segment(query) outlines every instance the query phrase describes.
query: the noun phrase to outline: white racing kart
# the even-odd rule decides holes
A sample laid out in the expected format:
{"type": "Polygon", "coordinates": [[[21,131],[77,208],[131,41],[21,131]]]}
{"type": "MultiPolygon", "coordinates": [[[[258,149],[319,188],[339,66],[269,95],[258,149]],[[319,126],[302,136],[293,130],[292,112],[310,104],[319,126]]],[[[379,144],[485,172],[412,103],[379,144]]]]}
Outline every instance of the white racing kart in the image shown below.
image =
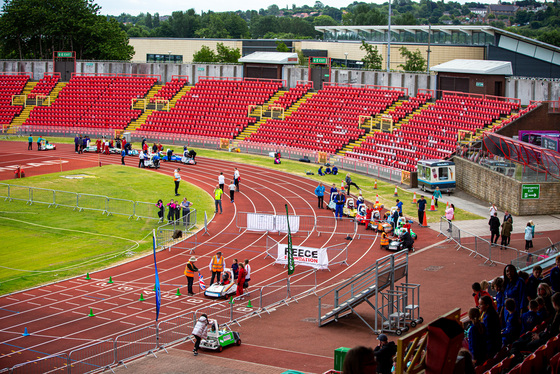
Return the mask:
{"type": "Polygon", "coordinates": [[[210,320],[211,326],[209,326],[209,330],[206,338],[201,340],[200,347],[221,352],[225,346],[234,344],[238,346],[241,345],[241,340],[238,332],[232,331],[227,326],[223,325],[221,330],[216,320],[210,320]]]}
{"type": "Polygon", "coordinates": [[[39,150],[39,151],[56,150],[56,145],[46,142],[42,142],[40,147],[39,150]]]}
{"type": "Polygon", "coordinates": [[[225,268],[222,274],[222,280],[213,284],[208,287],[204,293],[205,296],[215,298],[227,298],[230,296],[235,296],[237,289],[237,285],[233,277],[233,271],[229,268],[225,268]]]}

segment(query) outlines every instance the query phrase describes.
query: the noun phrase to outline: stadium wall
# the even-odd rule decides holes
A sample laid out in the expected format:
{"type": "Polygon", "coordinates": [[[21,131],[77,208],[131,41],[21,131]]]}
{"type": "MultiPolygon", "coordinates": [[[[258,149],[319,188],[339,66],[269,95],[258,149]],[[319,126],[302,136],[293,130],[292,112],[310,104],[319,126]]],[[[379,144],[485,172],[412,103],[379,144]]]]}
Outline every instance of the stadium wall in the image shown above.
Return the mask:
{"type": "Polygon", "coordinates": [[[544,104],[534,109],[525,115],[518,118],[514,121],[498,130],[497,133],[504,136],[510,137],[517,136],[520,130],[555,130],[560,131],[560,112],[553,113],[549,112],[549,104],[544,104]]]}
{"type": "MultiPolygon", "coordinates": [[[[225,77],[243,77],[243,66],[239,64],[189,64],[167,63],[147,63],[108,61],[76,61],[76,73],[114,73],[137,74],[152,74],[161,75],[162,84],[169,81],[173,75],[188,75],[191,84],[196,83],[201,76],[225,77]]],[[[344,83],[354,83],[374,85],[407,87],[410,95],[416,95],[417,89],[436,89],[436,76],[423,73],[413,73],[353,70],[343,69],[332,69],[331,82],[344,83]]],[[[539,80],[516,77],[506,78],[505,96],[519,98],[522,105],[528,105],[532,100],[539,101],[552,101],[560,99],[560,81],[543,79],[539,80]]],[[[0,72],[33,72],[33,80],[38,80],[42,78],[44,73],[53,71],[53,64],[51,60],[22,61],[12,60],[0,61],[0,72]]],[[[298,80],[307,80],[308,67],[284,66],[283,71],[283,77],[287,82],[288,87],[293,87],[298,80]]]]}
{"type": "Polygon", "coordinates": [[[514,215],[518,216],[537,215],[556,214],[560,213],[560,183],[548,182],[539,182],[540,188],[540,198],[533,200],[522,200],[521,193],[523,183],[496,172],[465,159],[458,157],[454,157],[453,160],[456,165],[456,179],[457,187],[476,197],[488,202],[496,204],[501,209],[510,211],[514,215]]]}

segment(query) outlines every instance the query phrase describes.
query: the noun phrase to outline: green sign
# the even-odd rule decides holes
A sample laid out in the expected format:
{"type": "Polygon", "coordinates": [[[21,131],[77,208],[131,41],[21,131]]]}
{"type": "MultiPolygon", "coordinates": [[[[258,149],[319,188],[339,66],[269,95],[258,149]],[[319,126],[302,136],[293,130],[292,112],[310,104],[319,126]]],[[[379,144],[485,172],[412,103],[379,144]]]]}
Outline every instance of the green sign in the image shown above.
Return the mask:
{"type": "Polygon", "coordinates": [[[72,54],[73,56],[72,52],[57,52],[57,57],[71,57],[69,58],[73,57],[72,54]]]}
{"type": "Polygon", "coordinates": [[[205,68],[203,67],[198,67],[197,70],[200,71],[205,71],[205,68]]]}
{"type": "Polygon", "coordinates": [[[484,87],[484,82],[476,82],[476,87],[484,87]]]}
{"type": "Polygon", "coordinates": [[[327,58],[313,57],[312,59],[312,63],[315,64],[327,64],[327,58]]]}
{"type": "Polygon", "coordinates": [[[536,184],[523,184],[522,187],[522,194],[521,198],[524,199],[539,199],[540,195],[540,185],[536,184]]]}

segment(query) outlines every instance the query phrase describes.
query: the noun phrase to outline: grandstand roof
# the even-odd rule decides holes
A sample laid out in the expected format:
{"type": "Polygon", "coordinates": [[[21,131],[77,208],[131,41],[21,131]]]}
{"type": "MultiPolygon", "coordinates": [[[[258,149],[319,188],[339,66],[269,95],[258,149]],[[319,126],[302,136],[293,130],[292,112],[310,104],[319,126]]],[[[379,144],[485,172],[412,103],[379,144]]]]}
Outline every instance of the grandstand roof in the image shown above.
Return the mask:
{"type": "Polygon", "coordinates": [[[466,74],[495,75],[511,75],[513,74],[511,62],[507,61],[477,60],[455,59],[456,60],[449,61],[430,68],[431,71],[440,72],[465,73],[466,74]]]}
{"type": "Polygon", "coordinates": [[[294,64],[294,65],[298,63],[298,57],[297,53],[283,52],[255,52],[239,59],[239,62],[246,63],[251,63],[274,64],[294,64]]]}

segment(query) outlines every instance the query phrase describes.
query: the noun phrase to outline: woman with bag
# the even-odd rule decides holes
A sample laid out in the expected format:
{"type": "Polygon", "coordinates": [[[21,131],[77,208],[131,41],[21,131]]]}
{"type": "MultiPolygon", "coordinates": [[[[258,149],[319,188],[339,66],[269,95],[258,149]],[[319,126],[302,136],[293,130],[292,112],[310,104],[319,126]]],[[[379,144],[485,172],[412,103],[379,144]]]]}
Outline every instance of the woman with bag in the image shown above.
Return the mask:
{"type": "MultiPolygon", "coordinates": [[[[245,281],[246,273],[244,264],[239,264],[238,267],[237,287],[236,296],[237,297],[239,297],[243,295],[243,290],[245,281]]],[[[241,299],[243,299],[242,296],[241,299]]]]}

